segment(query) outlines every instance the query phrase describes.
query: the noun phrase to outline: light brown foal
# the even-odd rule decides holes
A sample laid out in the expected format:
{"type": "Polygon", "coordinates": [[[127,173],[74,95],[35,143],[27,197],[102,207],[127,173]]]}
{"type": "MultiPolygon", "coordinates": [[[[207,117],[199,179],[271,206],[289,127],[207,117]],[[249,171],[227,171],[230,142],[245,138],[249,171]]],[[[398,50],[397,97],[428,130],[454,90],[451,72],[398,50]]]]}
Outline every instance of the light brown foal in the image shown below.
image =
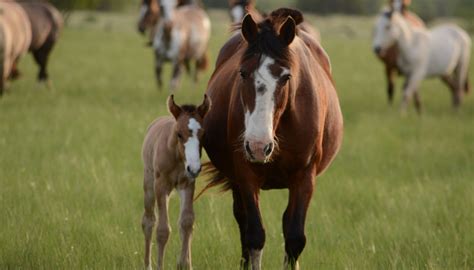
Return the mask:
{"type": "Polygon", "coordinates": [[[192,269],[191,256],[191,239],[194,221],[193,200],[195,185],[195,180],[201,169],[200,157],[202,148],[201,143],[203,135],[202,122],[210,107],[210,100],[205,96],[202,104],[198,107],[191,105],[177,106],[172,94],[168,100],[168,108],[173,117],[169,116],[157,118],[149,127],[145,139],[142,153],[144,164],[144,213],[142,221],[142,226],[145,238],[145,255],[144,260],[146,269],[152,269],[151,262],[151,245],[152,233],[155,222],[155,202],[158,209],[158,222],[156,230],[156,237],[158,245],[158,256],[157,269],[163,269],[165,247],[171,231],[168,218],[168,207],[170,192],[177,188],[180,198],[179,230],[182,242],[181,254],[177,265],[179,269],[192,269]]]}

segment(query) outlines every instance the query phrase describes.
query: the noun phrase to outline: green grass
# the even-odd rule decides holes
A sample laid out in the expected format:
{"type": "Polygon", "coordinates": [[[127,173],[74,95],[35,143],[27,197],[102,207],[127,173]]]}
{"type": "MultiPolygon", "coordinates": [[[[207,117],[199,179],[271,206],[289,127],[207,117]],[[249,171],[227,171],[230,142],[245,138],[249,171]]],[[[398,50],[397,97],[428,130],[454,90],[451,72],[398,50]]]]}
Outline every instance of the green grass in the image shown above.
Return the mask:
{"type": "MultiPolygon", "coordinates": [[[[44,89],[35,82],[37,69],[30,56],[23,59],[20,65],[24,78],[11,84],[10,92],[0,100],[0,269],[138,269],[142,268],[143,238],[140,225],[142,212],[142,172],[140,152],[146,126],[157,116],[166,114],[165,102],[168,91],[159,92],[154,85],[152,53],[135,31],[135,14],[90,14],[73,14],[51,59],[50,71],[55,90],[44,89]]],[[[308,241],[300,260],[301,269],[474,269],[474,98],[471,92],[458,112],[452,111],[449,90],[437,80],[424,82],[421,89],[424,112],[420,118],[412,108],[405,118],[398,111],[401,91],[397,91],[396,105],[387,106],[382,66],[371,53],[370,43],[371,19],[344,17],[314,17],[310,19],[321,29],[325,48],[330,55],[345,121],[344,145],[334,163],[317,181],[317,187],[309,210],[306,228],[308,241]]],[[[193,269],[236,269],[239,263],[240,249],[238,230],[231,211],[231,194],[207,193],[195,203],[196,221],[193,242],[193,269]]],[[[281,219],[287,200],[287,191],[262,192],[261,206],[267,237],[263,258],[263,269],[277,269],[281,267],[284,252],[281,219]]],[[[211,11],[213,26],[211,53],[213,61],[227,36],[228,18],[224,11],[211,11]]],[[[186,76],[176,98],[178,103],[201,101],[212,67],[197,86],[186,76]]],[[[170,208],[173,231],[166,254],[166,269],[174,269],[179,247],[177,228],[178,197],[173,195],[170,208]]],[[[474,67],[469,76],[474,83],[474,67]]],[[[169,78],[169,66],[164,77],[169,78]]]]}

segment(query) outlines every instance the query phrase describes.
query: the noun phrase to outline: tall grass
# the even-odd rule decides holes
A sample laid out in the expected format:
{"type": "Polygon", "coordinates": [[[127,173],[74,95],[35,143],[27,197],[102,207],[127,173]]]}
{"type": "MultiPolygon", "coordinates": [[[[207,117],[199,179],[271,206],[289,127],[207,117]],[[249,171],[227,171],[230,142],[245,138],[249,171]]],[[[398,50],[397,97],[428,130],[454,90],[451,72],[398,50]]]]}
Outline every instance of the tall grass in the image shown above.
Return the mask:
{"type": "MultiPolygon", "coordinates": [[[[51,59],[50,73],[54,83],[54,90],[45,89],[34,81],[37,70],[30,56],[22,60],[20,67],[25,77],[11,85],[10,92],[0,100],[0,269],[138,269],[142,267],[143,239],[140,224],[142,212],[142,172],[140,150],[146,127],[157,116],[166,114],[165,102],[168,91],[157,91],[153,75],[153,55],[135,31],[135,16],[130,14],[73,14],[51,59]]],[[[387,106],[382,66],[371,53],[370,44],[371,19],[346,17],[311,17],[311,21],[321,29],[324,46],[330,55],[345,120],[344,144],[336,160],[324,175],[317,179],[317,187],[309,210],[306,228],[308,241],[300,261],[302,269],[474,269],[474,169],[474,96],[468,96],[459,112],[452,111],[448,89],[435,79],[422,84],[421,92],[425,112],[419,117],[412,109],[405,118],[398,113],[399,90],[395,106],[387,106]]],[[[195,203],[196,221],[193,244],[194,269],[235,269],[239,265],[240,247],[237,227],[232,215],[230,194],[210,192],[195,203]]],[[[264,269],[281,268],[284,252],[281,219],[287,200],[287,191],[262,192],[261,206],[267,238],[263,259],[264,269]]],[[[228,19],[225,11],[211,11],[213,26],[210,55],[214,60],[219,49],[228,36],[228,19]]],[[[176,97],[177,103],[200,102],[210,74],[210,69],[196,86],[186,76],[176,97]]],[[[166,268],[173,269],[180,248],[177,227],[178,199],[175,195],[171,200],[170,213],[173,230],[166,256],[166,268]]],[[[164,77],[169,78],[171,69],[167,67],[164,77]]],[[[474,68],[469,76],[474,82],[474,68]]]]}

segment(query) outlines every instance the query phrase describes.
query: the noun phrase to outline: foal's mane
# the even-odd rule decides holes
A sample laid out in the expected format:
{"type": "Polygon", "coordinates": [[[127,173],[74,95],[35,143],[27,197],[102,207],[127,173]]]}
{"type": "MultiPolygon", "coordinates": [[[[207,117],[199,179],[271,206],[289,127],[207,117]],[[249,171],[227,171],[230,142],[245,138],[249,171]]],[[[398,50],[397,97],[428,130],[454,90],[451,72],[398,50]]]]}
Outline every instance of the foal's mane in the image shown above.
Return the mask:
{"type": "Polygon", "coordinates": [[[197,111],[197,107],[195,105],[185,104],[183,105],[181,105],[181,109],[185,112],[189,113],[193,113],[197,111]]]}

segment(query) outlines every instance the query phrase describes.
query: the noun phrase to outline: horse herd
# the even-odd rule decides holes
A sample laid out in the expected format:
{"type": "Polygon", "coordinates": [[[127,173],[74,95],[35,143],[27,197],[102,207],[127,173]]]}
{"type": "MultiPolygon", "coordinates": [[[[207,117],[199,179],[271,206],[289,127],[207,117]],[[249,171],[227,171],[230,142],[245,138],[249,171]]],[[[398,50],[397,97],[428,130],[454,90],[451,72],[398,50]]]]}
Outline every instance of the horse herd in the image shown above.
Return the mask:
{"type": "MultiPolygon", "coordinates": [[[[229,0],[229,14],[233,23],[231,36],[221,47],[202,102],[199,106],[176,104],[172,94],[168,99],[167,104],[170,115],[156,119],[149,127],[144,141],[142,155],[144,166],[144,210],[142,226],[145,237],[145,268],[151,269],[151,243],[155,224],[158,247],[157,268],[163,270],[165,249],[170,233],[168,206],[170,193],[176,188],[180,197],[179,231],[182,242],[181,254],[178,259],[178,268],[191,269],[191,240],[194,221],[193,204],[196,178],[203,168],[210,181],[204,190],[219,185],[233,193],[233,213],[239,227],[241,244],[241,268],[260,269],[265,233],[259,206],[259,190],[276,189],[289,189],[289,197],[282,223],[285,246],[284,268],[298,269],[298,259],[306,244],[305,223],[308,206],[314,190],[315,180],[330,164],[340,148],[343,135],[343,118],[332,74],[330,59],[322,46],[319,31],[306,22],[301,12],[293,9],[281,8],[264,15],[255,8],[255,1],[229,0]],[[202,147],[207,153],[211,162],[200,164],[202,147]],[[158,209],[158,221],[154,209],[158,209]]],[[[422,111],[417,87],[424,78],[438,75],[451,89],[454,107],[458,107],[464,94],[469,91],[468,75],[471,47],[471,42],[467,33],[455,25],[442,25],[429,30],[417,16],[407,10],[410,0],[393,0],[377,17],[373,38],[373,51],[385,64],[389,101],[393,100],[395,74],[400,73],[406,77],[403,93],[402,110],[406,109],[408,103],[413,97],[417,111],[422,111]]],[[[171,62],[173,67],[170,89],[177,89],[183,68],[190,72],[194,68],[193,77],[197,81],[199,72],[207,68],[211,21],[199,2],[182,0],[142,0],[137,30],[147,35],[155,57],[155,74],[159,88],[163,86],[162,71],[164,63],[171,62]]],[[[44,2],[16,2],[0,0],[1,92],[6,79],[18,77],[17,62],[29,49],[40,66],[38,80],[47,81],[46,62],[63,24],[58,10],[44,2]]]]}

